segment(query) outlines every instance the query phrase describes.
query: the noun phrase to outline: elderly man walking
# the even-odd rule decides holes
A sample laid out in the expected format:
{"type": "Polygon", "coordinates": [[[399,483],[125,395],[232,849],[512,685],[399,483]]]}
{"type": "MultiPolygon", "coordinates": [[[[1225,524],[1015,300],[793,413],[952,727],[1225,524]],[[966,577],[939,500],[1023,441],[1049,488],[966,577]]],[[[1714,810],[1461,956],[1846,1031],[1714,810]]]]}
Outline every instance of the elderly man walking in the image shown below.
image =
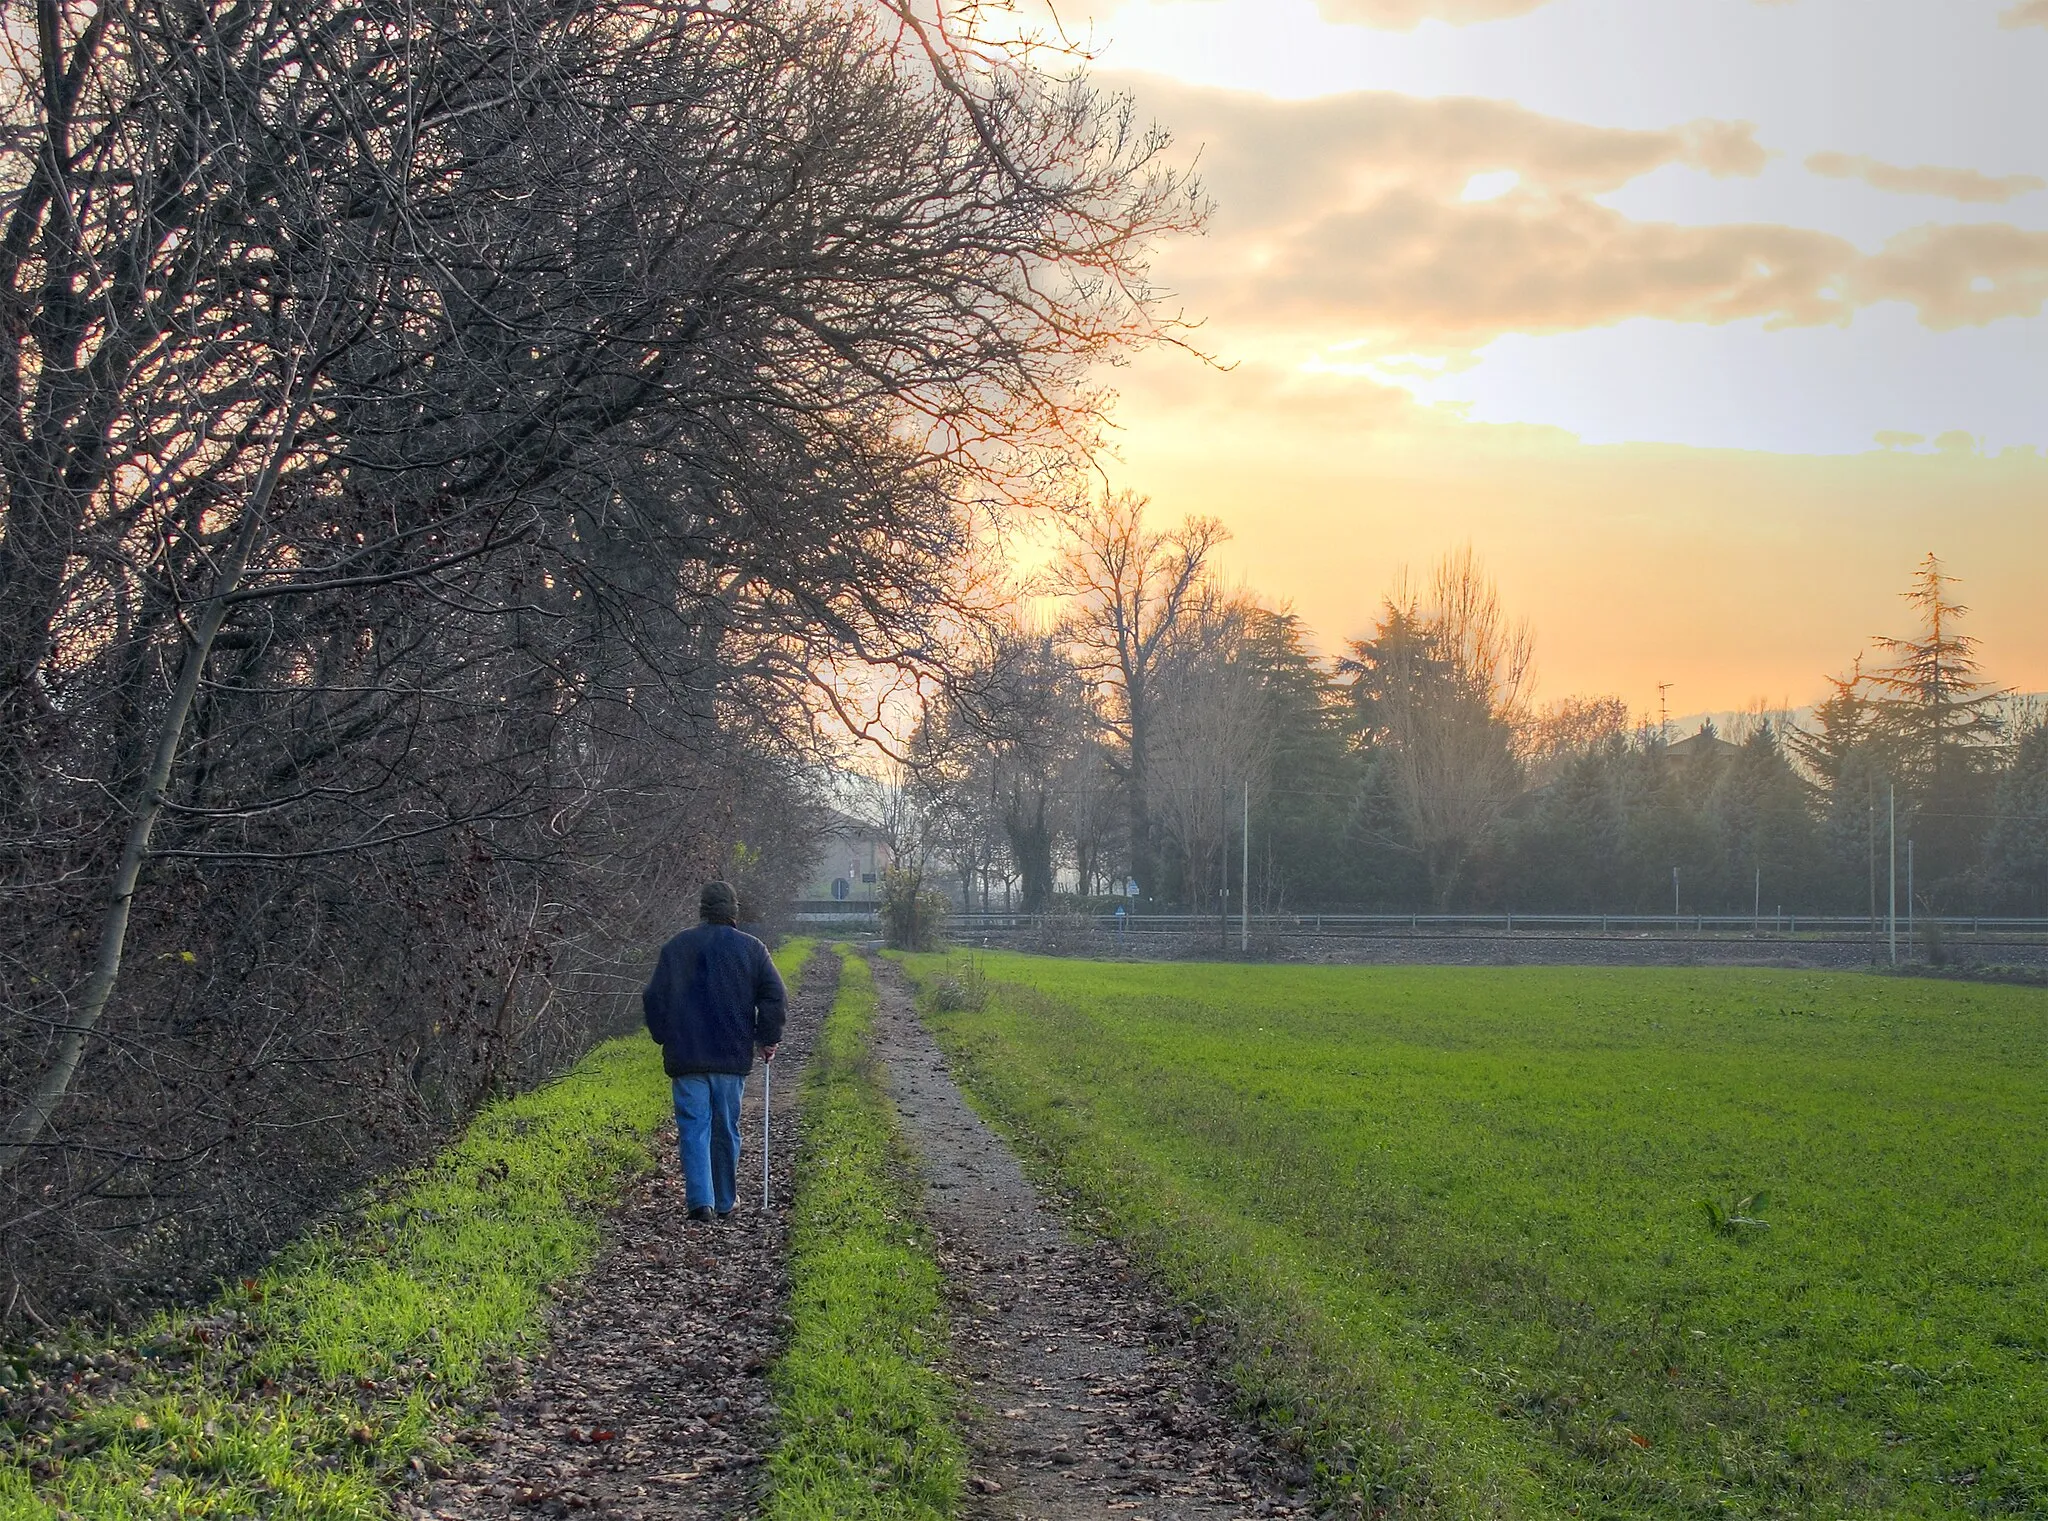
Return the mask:
{"type": "Polygon", "coordinates": [[[702,887],[699,924],[668,941],[642,999],[649,1034],[662,1046],[665,1071],[671,1079],[689,1219],[699,1221],[727,1218],[736,1206],[741,1094],[757,1048],[764,1062],[772,1061],[784,1028],[787,992],[763,942],[737,929],[738,898],[732,885],[716,880],[702,887]]]}

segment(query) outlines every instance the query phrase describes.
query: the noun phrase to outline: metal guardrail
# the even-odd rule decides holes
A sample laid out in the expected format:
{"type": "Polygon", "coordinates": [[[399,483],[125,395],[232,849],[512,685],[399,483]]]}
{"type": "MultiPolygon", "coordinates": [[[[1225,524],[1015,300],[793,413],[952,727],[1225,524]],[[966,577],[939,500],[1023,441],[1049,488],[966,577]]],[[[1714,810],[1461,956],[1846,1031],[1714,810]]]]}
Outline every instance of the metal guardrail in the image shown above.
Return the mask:
{"type": "MultiPolygon", "coordinates": [[[[1371,935],[1564,935],[1597,936],[1867,938],[1887,935],[1890,926],[1886,916],[1799,914],[1756,915],[1459,914],[1254,913],[1250,920],[1254,934],[1371,935]]],[[[1898,920],[1899,934],[1937,927],[1942,934],[1976,940],[2048,937],[2048,918],[1922,915],[1898,920]]],[[[947,926],[956,933],[1034,931],[1050,921],[1065,924],[1082,922],[1112,935],[1118,931],[1119,917],[1111,913],[1080,916],[993,912],[951,914],[947,926]]],[[[1223,926],[1218,915],[1142,913],[1123,916],[1123,933],[1180,932],[1217,933],[1223,926]]],[[[1228,925],[1234,935],[1243,921],[1233,914],[1228,925]]]]}

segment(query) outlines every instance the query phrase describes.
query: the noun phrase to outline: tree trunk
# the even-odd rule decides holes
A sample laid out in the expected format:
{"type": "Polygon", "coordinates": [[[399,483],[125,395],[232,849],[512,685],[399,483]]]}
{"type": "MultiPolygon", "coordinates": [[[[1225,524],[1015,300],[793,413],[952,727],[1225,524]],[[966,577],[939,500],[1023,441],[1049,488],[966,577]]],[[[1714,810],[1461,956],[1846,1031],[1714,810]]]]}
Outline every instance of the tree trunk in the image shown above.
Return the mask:
{"type": "Polygon", "coordinates": [[[1047,820],[1047,799],[1042,793],[1037,796],[1034,809],[1026,806],[1020,785],[1013,789],[1004,820],[1005,828],[1022,882],[1023,912],[1041,914],[1050,908],[1053,888],[1052,831],[1047,820]]]}
{"type": "MultiPolygon", "coordinates": [[[[110,886],[93,967],[76,1012],[64,1027],[56,1052],[35,1085],[28,1102],[12,1117],[0,1146],[0,1175],[16,1167],[41,1135],[75,1079],[87,1041],[103,1015],[118,984],[134,895],[155,825],[161,813],[179,749],[205,666],[228,609],[228,598],[239,587],[257,543],[280,474],[295,440],[298,407],[295,399],[287,402],[279,438],[247,500],[231,549],[192,628],[192,640],[159,727],[152,758],[136,800],[130,825],[110,886]]],[[[296,364],[285,382],[288,398],[296,389],[296,364]]]]}
{"type": "Polygon", "coordinates": [[[1145,757],[1149,726],[1142,689],[1126,690],[1130,711],[1130,750],[1126,777],[1129,838],[1130,877],[1138,883],[1141,900],[1151,900],[1158,892],[1157,867],[1154,857],[1145,757]]]}

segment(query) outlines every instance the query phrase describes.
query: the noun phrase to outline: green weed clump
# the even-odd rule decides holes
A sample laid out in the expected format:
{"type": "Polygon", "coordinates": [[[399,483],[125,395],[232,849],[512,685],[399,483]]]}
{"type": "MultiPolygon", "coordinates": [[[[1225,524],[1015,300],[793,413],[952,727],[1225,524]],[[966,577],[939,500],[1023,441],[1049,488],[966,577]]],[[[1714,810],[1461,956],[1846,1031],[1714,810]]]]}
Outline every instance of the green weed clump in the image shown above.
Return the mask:
{"type": "MultiPolygon", "coordinates": [[[[650,1140],[671,1107],[657,1048],[638,1035],[601,1044],[558,1081],[490,1105],[432,1163],[392,1183],[348,1224],[315,1232],[201,1311],[163,1315],[132,1338],[32,1348],[52,1376],[33,1375],[0,1431],[0,1517],[7,1521],[120,1521],[148,1517],[345,1521],[390,1516],[393,1487],[447,1455],[446,1430],[504,1362],[538,1345],[550,1293],[588,1265],[600,1241],[599,1211],[653,1163],[650,1140]],[[106,1372],[95,1388],[86,1370],[106,1372]]],[[[811,944],[792,941],[776,958],[792,981],[811,944]]]]}
{"type": "Polygon", "coordinates": [[[850,1521],[949,1517],[956,1513],[965,1474],[965,1451],[956,1429],[953,1391],[935,1366],[945,1346],[940,1277],[914,1210],[915,1191],[867,1040],[876,1000],[867,963],[847,956],[837,999],[811,1059],[802,1090],[805,1133],[791,1236],[791,1340],[773,1374],[785,1435],[771,1463],[768,1514],[774,1521],[850,1521]]]}
{"type": "Polygon", "coordinates": [[[923,982],[920,990],[924,1004],[943,1013],[982,1010],[989,997],[989,982],[979,959],[971,953],[948,958],[941,968],[932,972],[923,982]]]}
{"type": "MultiPolygon", "coordinates": [[[[1342,968],[1122,965],[989,955],[987,1005],[928,1014],[982,1109],[1223,1333],[1248,1400],[1320,1469],[1326,1496],[1366,1512],[1444,1516],[1810,1517],[2048,1515],[2048,1099],[2048,995],[2038,990],[1842,975],[1722,970],[1342,968]]],[[[945,970],[940,958],[907,958],[920,980],[945,970]]]]}

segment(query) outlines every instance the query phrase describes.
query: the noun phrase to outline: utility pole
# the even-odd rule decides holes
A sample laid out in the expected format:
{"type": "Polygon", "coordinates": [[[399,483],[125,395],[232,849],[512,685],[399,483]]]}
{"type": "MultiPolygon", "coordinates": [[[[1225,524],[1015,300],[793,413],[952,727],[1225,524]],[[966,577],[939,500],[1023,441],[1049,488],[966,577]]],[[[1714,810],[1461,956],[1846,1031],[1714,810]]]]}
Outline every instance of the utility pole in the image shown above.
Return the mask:
{"type": "Polygon", "coordinates": [[[1753,934],[1760,933],[1760,900],[1761,870],[1760,865],[1756,868],[1753,904],[1753,934]]]}
{"type": "Polygon", "coordinates": [[[1896,826],[1896,788],[1895,783],[1888,785],[1889,872],[1888,893],[1888,939],[1890,964],[1896,968],[1898,958],[1897,939],[1897,907],[1898,861],[1896,826]]]}
{"type": "Polygon", "coordinates": [[[1674,928],[1676,928],[1676,921],[1680,913],[1680,868],[1675,865],[1672,869],[1674,928]]]}
{"type": "Polygon", "coordinates": [[[1906,842],[1907,850],[1907,936],[1910,956],[1914,942],[1915,893],[1914,888],[1914,841],[1910,836],[1906,842]]]}
{"type": "Polygon", "coordinates": [[[1229,921],[1228,844],[1227,780],[1219,777],[1219,867],[1221,882],[1219,889],[1219,945],[1221,954],[1227,957],[1229,921]]]}
{"type": "Polygon", "coordinates": [[[1249,779],[1244,782],[1243,801],[1243,825],[1241,887],[1243,895],[1241,910],[1241,952],[1248,955],[1250,902],[1249,887],[1249,841],[1250,829],[1249,806],[1249,779]]]}

